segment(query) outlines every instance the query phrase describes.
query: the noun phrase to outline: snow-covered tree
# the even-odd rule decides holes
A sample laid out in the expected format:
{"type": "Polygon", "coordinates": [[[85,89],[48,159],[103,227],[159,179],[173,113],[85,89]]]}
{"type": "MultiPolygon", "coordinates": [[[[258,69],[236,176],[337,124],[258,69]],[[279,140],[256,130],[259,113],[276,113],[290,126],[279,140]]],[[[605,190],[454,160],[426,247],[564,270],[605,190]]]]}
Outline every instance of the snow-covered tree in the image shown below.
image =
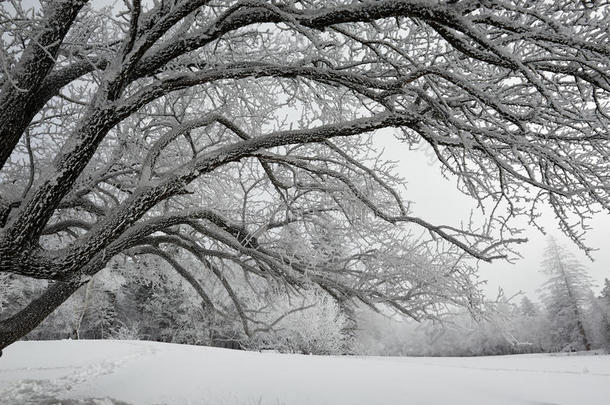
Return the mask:
{"type": "Polygon", "coordinates": [[[610,279],[606,278],[605,278],[604,282],[604,286],[600,294],[600,300],[602,300],[604,304],[610,307],[610,279]]]}
{"type": "Polygon", "coordinates": [[[523,296],[521,300],[520,307],[520,313],[526,317],[532,317],[536,316],[539,312],[535,305],[527,296],[523,296]]]}
{"type": "Polygon", "coordinates": [[[587,270],[567,249],[559,245],[554,238],[550,237],[545,252],[545,257],[542,263],[542,271],[549,276],[542,288],[543,298],[551,323],[551,331],[553,343],[557,349],[591,350],[591,339],[585,327],[587,313],[591,303],[592,291],[591,292],[592,282],[587,270]]]}
{"type": "Polygon", "coordinates": [[[44,291],[16,313],[0,322],[0,349],[26,334],[116,257],[155,256],[169,264],[209,308],[214,304],[195,275],[202,269],[220,283],[247,330],[247,312],[224,273],[235,266],[254,277],[299,288],[312,282],[337,299],[354,298],[370,305],[385,304],[415,319],[449,303],[477,305],[473,271],[455,259],[462,255],[489,261],[507,256],[506,248],[523,239],[513,238],[512,218],[526,214],[536,221],[538,204],[550,203],[565,233],[582,247],[582,221],[570,221],[571,214],[583,219],[599,208],[608,209],[610,53],[607,28],[608,8],[599,2],[445,1],[402,0],[358,1],[331,0],[227,1],[208,0],[126,1],[101,9],[87,0],[41,1],[28,9],[29,2],[0,2],[2,37],[0,81],[0,272],[52,281],[44,291]],[[373,152],[371,137],[390,133],[410,146],[430,145],[446,173],[458,176],[459,188],[485,206],[494,205],[485,224],[433,224],[413,212],[390,165],[373,152]],[[284,227],[293,226],[303,242],[301,253],[311,248],[314,223],[335,222],[346,237],[332,274],[306,254],[287,255],[280,240],[284,227]],[[442,240],[451,245],[446,256],[431,247],[442,240]],[[431,235],[432,243],[414,242],[421,229],[431,235]],[[187,254],[199,264],[185,267],[181,254],[187,254]]]}
{"type": "Polygon", "coordinates": [[[610,350],[610,280],[606,277],[604,281],[604,286],[598,298],[596,307],[599,309],[598,323],[597,323],[599,335],[599,339],[602,346],[608,350],[610,350]]]}

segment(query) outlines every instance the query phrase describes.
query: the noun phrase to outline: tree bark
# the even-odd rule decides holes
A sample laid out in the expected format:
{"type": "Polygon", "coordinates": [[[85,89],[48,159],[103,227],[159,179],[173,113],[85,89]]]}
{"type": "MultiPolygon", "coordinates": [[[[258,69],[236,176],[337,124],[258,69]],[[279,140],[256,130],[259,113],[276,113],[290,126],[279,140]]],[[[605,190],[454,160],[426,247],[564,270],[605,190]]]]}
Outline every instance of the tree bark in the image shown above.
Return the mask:
{"type": "Polygon", "coordinates": [[[87,0],[74,0],[51,3],[45,11],[41,23],[23,54],[19,62],[11,72],[12,78],[1,85],[0,94],[0,145],[0,168],[2,168],[35,113],[33,109],[36,104],[35,100],[42,82],[49,73],[55,64],[55,59],[65,36],[75,19],[78,13],[87,0]]]}
{"type": "Polygon", "coordinates": [[[73,282],[67,283],[61,282],[57,282],[48,286],[46,290],[36,299],[20,311],[6,319],[0,321],[0,355],[2,349],[15,342],[30,332],[49,315],[72,295],[83,283],[79,282],[73,282]]]}

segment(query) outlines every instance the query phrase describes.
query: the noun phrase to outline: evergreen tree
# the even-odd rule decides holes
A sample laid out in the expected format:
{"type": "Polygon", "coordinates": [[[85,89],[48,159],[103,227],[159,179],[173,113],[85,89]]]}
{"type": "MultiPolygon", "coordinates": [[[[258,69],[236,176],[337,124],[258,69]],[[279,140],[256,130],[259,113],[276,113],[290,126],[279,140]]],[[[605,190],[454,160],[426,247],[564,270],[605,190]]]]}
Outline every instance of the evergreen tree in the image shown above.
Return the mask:
{"type": "Polygon", "coordinates": [[[604,287],[602,290],[599,298],[606,306],[610,307],[610,279],[606,278],[605,279],[604,283],[604,287]]]}
{"type": "Polygon", "coordinates": [[[542,263],[542,271],[550,277],[543,287],[543,300],[547,308],[551,323],[551,340],[557,348],[563,348],[591,350],[591,342],[584,325],[586,308],[590,300],[592,282],[585,267],[566,249],[558,245],[554,238],[549,238],[548,245],[545,251],[545,257],[542,263]]]}
{"type": "Polygon", "coordinates": [[[598,299],[598,303],[600,308],[601,316],[600,325],[599,323],[600,338],[602,345],[608,350],[610,350],[610,279],[606,278],[604,284],[604,286],[598,299]]]}
{"type": "Polygon", "coordinates": [[[533,317],[537,315],[538,314],[538,310],[533,302],[526,296],[524,296],[521,301],[520,308],[520,313],[526,317],[533,317]]]}

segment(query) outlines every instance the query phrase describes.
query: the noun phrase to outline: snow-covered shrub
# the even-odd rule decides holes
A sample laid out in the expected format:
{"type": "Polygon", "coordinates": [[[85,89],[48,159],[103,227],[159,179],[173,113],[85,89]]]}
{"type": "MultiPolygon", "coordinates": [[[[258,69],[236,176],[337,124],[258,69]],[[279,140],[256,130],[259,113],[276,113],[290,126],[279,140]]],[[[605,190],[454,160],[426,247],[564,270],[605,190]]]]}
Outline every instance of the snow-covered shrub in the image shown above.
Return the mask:
{"type": "Polygon", "coordinates": [[[142,334],[140,330],[140,323],[136,321],[130,325],[126,325],[124,324],[120,325],[118,329],[113,333],[112,338],[119,340],[142,340],[142,334]]]}
{"type": "Polygon", "coordinates": [[[318,290],[303,291],[303,296],[299,299],[291,299],[287,296],[282,294],[274,295],[273,306],[267,309],[263,317],[264,321],[262,328],[247,342],[247,346],[254,349],[272,349],[292,353],[315,354],[343,354],[350,351],[350,338],[345,332],[348,320],[346,315],[332,297],[318,290]]]}

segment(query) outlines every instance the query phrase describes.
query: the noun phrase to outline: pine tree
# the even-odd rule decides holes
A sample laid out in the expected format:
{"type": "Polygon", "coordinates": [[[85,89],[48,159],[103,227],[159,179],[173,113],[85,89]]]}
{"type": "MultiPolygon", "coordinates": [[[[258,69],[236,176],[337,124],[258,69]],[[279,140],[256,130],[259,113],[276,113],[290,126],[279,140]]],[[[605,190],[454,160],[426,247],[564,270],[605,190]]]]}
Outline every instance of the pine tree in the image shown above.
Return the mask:
{"type": "Polygon", "coordinates": [[[604,287],[602,290],[599,298],[604,304],[610,308],[610,279],[606,278],[605,279],[604,283],[604,287]]]}
{"type": "Polygon", "coordinates": [[[601,314],[601,318],[599,328],[600,339],[603,346],[608,350],[610,350],[610,279],[606,278],[604,282],[604,287],[602,290],[597,302],[598,302],[600,308],[601,314]]]}
{"type": "Polygon", "coordinates": [[[542,271],[548,275],[549,279],[543,286],[543,300],[547,308],[551,323],[552,331],[551,341],[559,348],[567,348],[591,350],[591,341],[584,326],[585,314],[591,292],[592,283],[585,267],[566,249],[557,244],[553,238],[549,238],[548,245],[545,251],[545,257],[542,263],[542,271]]]}
{"type": "Polygon", "coordinates": [[[524,296],[521,301],[520,306],[520,313],[526,317],[533,317],[537,315],[538,314],[538,310],[533,302],[526,296],[524,296]]]}

